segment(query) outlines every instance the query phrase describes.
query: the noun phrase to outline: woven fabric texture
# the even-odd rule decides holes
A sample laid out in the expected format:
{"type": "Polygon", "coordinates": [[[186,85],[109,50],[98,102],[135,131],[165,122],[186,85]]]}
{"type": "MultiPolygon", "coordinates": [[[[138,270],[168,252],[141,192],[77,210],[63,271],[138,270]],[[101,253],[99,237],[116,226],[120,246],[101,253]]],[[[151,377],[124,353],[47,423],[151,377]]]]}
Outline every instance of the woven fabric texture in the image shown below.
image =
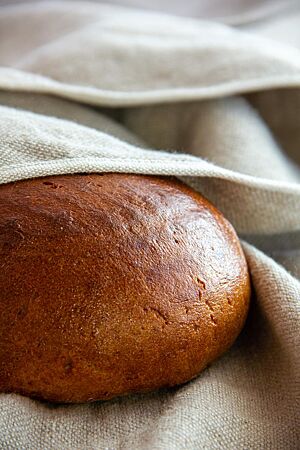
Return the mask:
{"type": "Polygon", "coordinates": [[[181,18],[87,2],[50,2],[2,7],[0,14],[0,184],[52,174],[110,171],[149,174],[175,175],[208,197],[233,224],[242,240],[252,279],[254,295],[246,326],[232,349],[192,382],[168,391],[79,405],[53,405],[10,394],[0,394],[0,449],[66,450],[83,449],[173,450],[216,449],[298,449],[300,445],[300,392],[299,388],[300,358],[300,170],[300,51],[295,47],[216,23],[181,18]]]}

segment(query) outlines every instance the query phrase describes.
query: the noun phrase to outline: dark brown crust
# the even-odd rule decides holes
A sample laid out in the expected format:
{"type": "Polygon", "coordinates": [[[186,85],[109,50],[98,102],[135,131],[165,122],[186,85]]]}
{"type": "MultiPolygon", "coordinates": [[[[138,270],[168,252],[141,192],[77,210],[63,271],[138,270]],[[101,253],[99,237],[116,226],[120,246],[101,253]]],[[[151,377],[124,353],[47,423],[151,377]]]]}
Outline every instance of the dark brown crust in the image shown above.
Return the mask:
{"type": "Polygon", "coordinates": [[[232,227],[215,207],[200,195],[177,181],[157,177],[119,174],[57,176],[0,185],[0,391],[22,393],[30,396],[58,402],[80,402],[109,398],[131,392],[145,391],[178,384],[191,379],[232,344],[242,327],[248,310],[250,287],[247,265],[237,237],[232,227]]]}

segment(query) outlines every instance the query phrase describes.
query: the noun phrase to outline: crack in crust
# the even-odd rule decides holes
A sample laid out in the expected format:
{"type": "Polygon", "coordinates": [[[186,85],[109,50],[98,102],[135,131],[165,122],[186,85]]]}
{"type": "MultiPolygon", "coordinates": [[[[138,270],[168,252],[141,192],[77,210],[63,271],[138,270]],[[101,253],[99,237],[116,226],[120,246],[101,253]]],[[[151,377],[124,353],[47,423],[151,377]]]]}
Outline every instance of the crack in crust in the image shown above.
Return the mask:
{"type": "Polygon", "coordinates": [[[210,318],[211,320],[214,325],[217,325],[217,322],[214,317],[212,313],[210,316],[210,318]]]}
{"type": "MultiPolygon", "coordinates": [[[[199,278],[201,277],[197,276],[194,279],[199,288],[199,297],[200,301],[202,299],[203,291],[207,290],[206,289],[206,285],[204,281],[199,278]]],[[[205,304],[208,308],[211,313],[215,312],[214,311],[214,309],[210,301],[206,298],[205,297],[204,302],[205,304]]],[[[217,322],[213,314],[210,314],[210,318],[213,324],[217,326],[217,322]]]]}
{"type": "Polygon", "coordinates": [[[201,280],[199,276],[197,276],[193,278],[194,282],[196,283],[199,288],[199,298],[201,301],[202,297],[202,291],[205,291],[206,290],[206,286],[205,282],[201,280]]]}
{"type": "Polygon", "coordinates": [[[169,324],[169,321],[166,315],[165,315],[157,308],[150,306],[143,308],[144,312],[148,313],[146,312],[152,311],[159,319],[163,320],[164,324],[167,325],[169,324]]]}

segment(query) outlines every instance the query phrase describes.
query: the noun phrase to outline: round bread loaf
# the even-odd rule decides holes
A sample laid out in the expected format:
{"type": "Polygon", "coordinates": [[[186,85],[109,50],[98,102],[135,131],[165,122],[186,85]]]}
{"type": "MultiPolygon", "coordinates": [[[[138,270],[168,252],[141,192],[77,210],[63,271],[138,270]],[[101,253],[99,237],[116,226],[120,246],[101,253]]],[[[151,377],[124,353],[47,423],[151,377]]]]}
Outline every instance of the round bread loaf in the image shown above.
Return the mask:
{"type": "Polygon", "coordinates": [[[178,181],[168,178],[121,174],[56,176],[0,185],[0,392],[17,392],[32,397],[58,402],[83,402],[176,385],[190,380],[230,346],[241,330],[248,310],[250,287],[247,265],[235,231],[219,211],[203,197],[178,181]]]}

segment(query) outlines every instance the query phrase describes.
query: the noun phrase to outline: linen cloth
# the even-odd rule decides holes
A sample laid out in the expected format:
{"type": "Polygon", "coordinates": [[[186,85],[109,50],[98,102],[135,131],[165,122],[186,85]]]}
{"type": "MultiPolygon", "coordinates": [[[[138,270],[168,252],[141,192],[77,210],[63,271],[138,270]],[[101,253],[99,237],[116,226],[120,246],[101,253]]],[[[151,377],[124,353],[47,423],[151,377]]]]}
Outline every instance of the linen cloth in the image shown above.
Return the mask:
{"type": "Polygon", "coordinates": [[[0,183],[53,174],[111,171],[150,174],[175,175],[208,197],[232,223],[241,237],[252,278],[254,295],[246,326],[232,349],[190,383],[167,391],[81,405],[54,405],[11,394],[0,394],[0,449],[160,449],[297,449],[300,445],[299,401],[300,343],[300,177],[298,164],[300,159],[300,50],[212,22],[186,19],[112,6],[85,2],[43,2],[45,3],[3,7],[0,16],[0,183]]]}

